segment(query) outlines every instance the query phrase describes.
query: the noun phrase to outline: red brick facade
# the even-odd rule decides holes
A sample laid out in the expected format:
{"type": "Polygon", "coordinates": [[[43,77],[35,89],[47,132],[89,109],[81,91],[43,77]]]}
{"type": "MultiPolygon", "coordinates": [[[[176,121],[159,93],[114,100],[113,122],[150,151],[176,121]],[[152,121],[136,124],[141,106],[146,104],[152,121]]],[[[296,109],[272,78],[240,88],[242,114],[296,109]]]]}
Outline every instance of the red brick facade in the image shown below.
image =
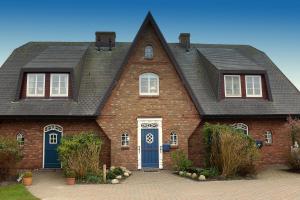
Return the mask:
{"type": "MultiPolygon", "coordinates": [[[[265,131],[271,131],[272,133],[273,140],[272,144],[264,144],[260,151],[261,157],[257,164],[261,167],[269,165],[278,164],[286,164],[291,145],[291,139],[288,128],[286,125],[286,120],[280,119],[241,119],[239,120],[210,120],[205,122],[213,123],[228,124],[239,123],[243,123],[247,125],[249,130],[249,135],[253,137],[256,141],[257,140],[265,141],[265,131]]],[[[204,147],[202,134],[201,130],[203,126],[204,121],[196,130],[189,139],[189,157],[195,165],[199,166],[203,166],[204,162],[204,147]]]]}
{"type": "Polygon", "coordinates": [[[0,134],[5,135],[9,137],[16,138],[16,136],[21,130],[25,137],[25,143],[23,147],[23,159],[20,164],[20,168],[31,168],[33,169],[38,168],[42,168],[43,158],[43,130],[45,126],[51,124],[55,124],[59,125],[63,127],[63,135],[65,136],[79,133],[83,131],[92,131],[98,134],[104,143],[102,147],[101,154],[101,159],[103,163],[110,164],[110,141],[103,132],[94,120],[5,120],[0,123],[0,134]]]}
{"type": "MultiPolygon", "coordinates": [[[[137,164],[138,160],[137,155],[137,117],[162,117],[162,123],[163,143],[169,143],[171,131],[176,131],[179,137],[178,141],[180,149],[183,149],[187,154],[188,146],[188,139],[200,122],[200,118],[194,105],[183,85],[175,69],[162,46],[152,27],[148,26],[138,41],[126,65],[119,81],[103,109],[97,121],[103,130],[111,140],[111,155],[112,165],[122,165],[132,169],[137,169],[137,164]],[[159,77],[159,97],[145,97],[139,96],[139,75],[148,72],[156,73],[159,77]],[[129,132],[130,140],[129,149],[121,149],[121,134],[125,131],[129,132]],[[144,50],[145,46],[150,44],[153,48],[154,56],[152,60],[148,60],[144,59],[144,50]]],[[[171,168],[170,151],[163,154],[163,162],[164,168],[171,168]]]]}

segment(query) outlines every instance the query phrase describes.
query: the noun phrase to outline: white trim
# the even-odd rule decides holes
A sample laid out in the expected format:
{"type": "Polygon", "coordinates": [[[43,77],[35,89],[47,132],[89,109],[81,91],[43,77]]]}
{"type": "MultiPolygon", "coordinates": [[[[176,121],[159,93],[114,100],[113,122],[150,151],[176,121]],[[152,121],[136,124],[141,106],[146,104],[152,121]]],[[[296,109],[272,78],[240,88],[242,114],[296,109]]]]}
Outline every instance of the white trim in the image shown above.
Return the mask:
{"type": "Polygon", "coordinates": [[[163,167],[163,158],[162,141],[163,136],[162,129],[162,118],[137,118],[137,125],[138,123],[137,132],[138,143],[137,145],[138,163],[138,169],[142,169],[141,154],[142,149],[141,148],[141,134],[142,126],[141,128],[142,123],[157,123],[158,127],[154,127],[158,129],[159,145],[158,144],[159,159],[159,169],[162,169],[163,167]]]}
{"type": "Polygon", "coordinates": [[[238,130],[241,130],[246,131],[246,135],[249,135],[249,129],[248,125],[247,125],[243,123],[236,123],[232,124],[232,127],[238,130]]]}
{"type": "Polygon", "coordinates": [[[49,131],[53,130],[57,131],[61,133],[61,139],[63,136],[63,127],[59,125],[54,124],[50,124],[46,126],[45,126],[43,130],[43,151],[42,164],[42,168],[46,168],[44,166],[45,162],[44,164],[45,158],[44,160],[45,156],[45,133],[49,131]]]}
{"type": "Polygon", "coordinates": [[[27,73],[26,78],[27,79],[26,84],[26,97],[44,97],[45,95],[45,74],[43,73],[27,73]],[[43,75],[43,94],[37,94],[37,75],[43,75]],[[34,75],[35,77],[35,94],[30,94],[29,91],[29,76],[31,76],[34,75]]]}
{"type": "Polygon", "coordinates": [[[245,86],[246,90],[246,97],[262,97],[262,85],[261,76],[259,75],[246,75],[245,78],[245,82],[246,88],[245,86]],[[255,95],[254,92],[254,88],[255,90],[254,85],[254,79],[252,79],[256,77],[260,78],[259,79],[260,89],[260,93],[259,95],[255,95]],[[248,87],[247,82],[247,78],[251,78],[252,80],[252,84],[253,94],[248,94],[248,90],[247,85],[248,87]]]}
{"type": "MultiPolygon", "coordinates": [[[[242,97],[241,86],[241,79],[240,75],[224,75],[224,89],[225,97],[242,97]],[[228,95],[226,89],[226,77],[238,77],[239,81],[239,95],[228,95]]],[[[232,81],[232,91],[234,90],[233,87],[233,78],[232,81]]]]}
{"type": "Polygon", "coordinates": [[[144,73],[139,76],[139,95],[144,96],[159,96],[159,76],[157,74],[153,73],[144,73]],[[151,83],[150,79],[152,78],[155,78],[157,81],[157,92],[153,93],[155,92],[150,92],[150,81],[151,83]],[[143,78],[147,78],[148,90],[147,92],[142,92],[141,89],[142,89],[141,84],[141,79],[143,78]]]}
{"type": "Polygon", "coordinates": [[[50,97],[68,97],[69,87],[69,74],[67,73],[51,73],[50,76],[50,97]],[[53,77],[54,75],[58,75],[59,79],[58,94],[52,94],[52,85],[53,77]],[[61,94],[61,90],[60,92],[61,86],[61,75],[67,75],[66,90],[66,94],[61,94]]]}

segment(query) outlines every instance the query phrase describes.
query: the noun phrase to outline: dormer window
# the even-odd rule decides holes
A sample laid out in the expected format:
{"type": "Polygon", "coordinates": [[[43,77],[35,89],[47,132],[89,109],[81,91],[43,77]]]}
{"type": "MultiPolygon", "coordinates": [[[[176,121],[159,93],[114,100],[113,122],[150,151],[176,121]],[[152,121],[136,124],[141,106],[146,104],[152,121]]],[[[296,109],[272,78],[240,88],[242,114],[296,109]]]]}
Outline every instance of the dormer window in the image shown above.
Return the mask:
{"type": "Polygon", "coordinates": [[[68,92],[69,74],[64,74],[53,73],[50,77],[50,96],[53,97],[66,97],[68,96],[68,92]]]}
{"type": "Polygon", "coordinates": [[[257,75],[253,76],[255,75],[247,76],[249,75],[245,76],[246,84],[246,96],[249,97],[262,97],[262,85],[261,76],[257,75]]]}
{"type": "Polygon", "coordinates": [[[153,47],[150,45],[149,45],[145,47],[145,56],[144,54],[145,59],[152,59],[153,57],[153,47]]]}
{"type": "Polygon", "coordinates": [[[44,97],[45,95],[45,74],[41,73],[28,73],[27,76],[27,83],[26,96],[29,97],[44,97]]]}
{"type": "Polygon", "coordinates": [[[240,75],[224,75],[224,79],[225,93],[225,97],[240,97],[242,96],[241,91],[241,84],[240,75]]]}

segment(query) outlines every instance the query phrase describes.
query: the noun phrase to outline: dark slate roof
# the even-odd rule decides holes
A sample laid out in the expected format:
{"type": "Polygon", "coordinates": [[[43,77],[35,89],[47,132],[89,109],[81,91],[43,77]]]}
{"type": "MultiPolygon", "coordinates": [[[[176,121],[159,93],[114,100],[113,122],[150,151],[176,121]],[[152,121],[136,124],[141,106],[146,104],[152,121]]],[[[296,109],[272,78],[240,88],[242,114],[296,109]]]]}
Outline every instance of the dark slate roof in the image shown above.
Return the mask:
{"type": "MultiPolygon", "coordinates": [[[[54,42],[30,42],[16,49],[3,65],[0,69],[0,116],[39,116],[43,115],[56,117],[57,116],[94,116],[98,107],[116,74],[130,46],[130,43],[116,43],[116,47],[111,51],[96,51],[93,43],[54,42]],[[71,50],[73,46],[75,51],[79,49],[81,50],[86,48],[88,46],[85,53],[85,57],[83,63],[77,98],[70,100],[48,99],[28,99],[20,100],[16,99],[17,93],[17,89],[19,85],[18,81],[20,76],[21,69],[31,65],[41,58],[45,52],[49,52],[49,49],[67,49],[71,50]]],[[[81,52],[78,56],[78,61],[82,54],[81,52]]]]}

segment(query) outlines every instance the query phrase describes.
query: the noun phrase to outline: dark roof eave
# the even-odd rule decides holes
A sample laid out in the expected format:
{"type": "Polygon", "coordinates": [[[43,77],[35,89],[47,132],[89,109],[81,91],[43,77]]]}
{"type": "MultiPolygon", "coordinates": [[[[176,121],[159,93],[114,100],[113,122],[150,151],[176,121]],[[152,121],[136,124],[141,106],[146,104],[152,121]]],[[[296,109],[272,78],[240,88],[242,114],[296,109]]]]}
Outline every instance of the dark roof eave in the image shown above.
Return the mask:
{"type": "Polygon", "coordinates": [[[98,117],[95,115],[0,115],[0,120],[15,119],[39,119],[43,120],[52,119],[79,119],[86,120],[91,119],[95,119],[98,117]]]}
{"type": "Polygon", "coordinates": [[[202,119],[206,120],[219,119],[243,119],[247,118],[252,119],[287,119],[287,117],[291,116],[292,117],[300,117],[300,114],[265,114],[257,115],[253,114],[249,115],[244,115],[240,114],[236,115],[226,114],[222,114],[224,115],[201,115],[202,119]]]}

